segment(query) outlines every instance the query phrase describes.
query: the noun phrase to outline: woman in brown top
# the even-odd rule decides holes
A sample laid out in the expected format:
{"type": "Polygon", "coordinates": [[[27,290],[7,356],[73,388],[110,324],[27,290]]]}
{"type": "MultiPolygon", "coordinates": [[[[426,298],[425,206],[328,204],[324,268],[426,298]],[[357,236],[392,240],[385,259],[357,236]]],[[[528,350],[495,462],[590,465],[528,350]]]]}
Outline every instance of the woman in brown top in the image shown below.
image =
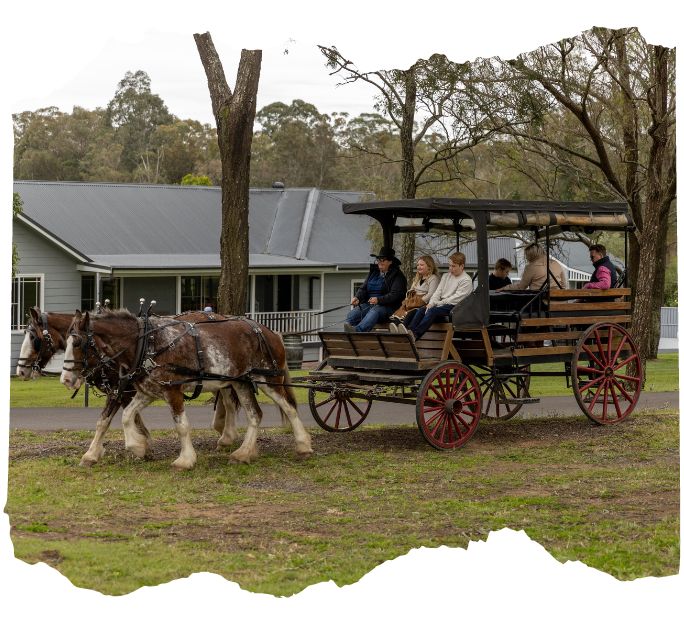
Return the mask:
{"type": "MultiPolygon", "coordinates": [[[[520,281],[507,285],[499,289],[500,292],[508,290],[539,290],[545,283],[547,278],[546,261],[546,253],[542,247],[537,244],[526,246],[524,253],[527,264],[524,270],[520,281]]],[[[564,270],[560,263],[554,259],[549,259],[549,268],[551,276],[549,276],[550,288],[555,289],[565,289],[567,286],[566,278],[564,270]]]]}

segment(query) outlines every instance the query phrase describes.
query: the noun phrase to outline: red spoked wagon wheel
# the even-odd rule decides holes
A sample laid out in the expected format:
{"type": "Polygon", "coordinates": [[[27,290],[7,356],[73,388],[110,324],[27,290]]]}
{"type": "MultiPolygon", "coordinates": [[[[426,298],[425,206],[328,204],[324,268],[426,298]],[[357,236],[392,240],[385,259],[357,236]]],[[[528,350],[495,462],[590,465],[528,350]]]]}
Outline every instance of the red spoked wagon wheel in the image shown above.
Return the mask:
{"type": "MultiPolygon", "coordinates": [[[[342,386],[323,385],[319,388],[309,389],[308,396],[309,404],[312,415],[316,422],[324,429],[331,432],[347,432],[353,430],[363,423],[369,412],[372,405],[372,398],[358,396],[353,388],[342,386]]],[[[325,367],[325,362],[317,368],[319,370],[325,367]]]]}
{"type": "Polygon", "coordinates": [[[574,395],[582,411],[593,421],[598,424],[607,424],[620,422],[632,412],[638,401],[643,383],[643,368],[637,349],[629,332],[620,325],[609,323],[598,323],[588,328],[579,339],[573,357],[571,369],[574,395]]]}
{"type": "Polygon", "coordinates": [[[429,444],[438,449],[452,449],[464,445],[475,432],[480,419],[482,403],[482,394],[476,377],[472,370],[459,362],[449,361],[434,367],[424,378],[418,391],[416,410],[417,423],[423,436],[429,444]]]}
{"type": "Polygon", "coordinates": [[[495,374],[493,369],[488,367],[479,367],[474,370],[479,382],[482,394],[482,417],[494,420],[508,420],[517,414],[524,404],[506,402],[510,399],[521,399],[529,396],[530,377],[527,373],[529,372],[529,364],[515,368],[507,370],[500,370],[495,374]]]}

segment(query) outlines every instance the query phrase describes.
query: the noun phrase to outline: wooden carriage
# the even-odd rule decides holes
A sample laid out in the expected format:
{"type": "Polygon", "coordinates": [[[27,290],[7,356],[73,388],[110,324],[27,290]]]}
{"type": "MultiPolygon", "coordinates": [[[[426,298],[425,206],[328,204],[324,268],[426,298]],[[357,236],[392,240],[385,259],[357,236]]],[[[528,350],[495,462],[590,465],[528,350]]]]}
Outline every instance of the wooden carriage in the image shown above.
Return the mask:
{"type": "Polygon", "coordinates": [[[631,292],[625,276],[619,287],[607,290],[556,289],[552,286],[547,261],[547,281],[538,291],[490,292],[488,286],[487,232],[520,229],[531,230],[548,245],[551,236],[567,231],[621,230],[626,234],[634,228],[624,203],[595,203],[428,199],[344,204],[345,214],[367,214],[381,223],[385,245],[391,246],[395,232],[447,232],[454,235],[456,251],[464,234],[477,244],[477,268],[473,275],[475,289],[471,295],[453,309],[450,322],[436,324],[417,342],[410,335],[391,333],[383,324],[366,333],[319,331],[326,355],[323,364],[307,378],[310,406],[315,420],[327,431],[352,431],[364,421],[374,400],[415,404],[417,425],[427,441],[439,450],[462,446],[475,432],[481,416],[503,420],[514,416],[524,404],[540,401],[529,394],[532,376],[564,376],[572,388],[580,409],[593,421],[600,424],[620,422],[634,410],[643,384],[643,367],[628,329],[631,319],[631,292]],[[537,370],[534,363],[563,363],[562,371],[537,370]]]}

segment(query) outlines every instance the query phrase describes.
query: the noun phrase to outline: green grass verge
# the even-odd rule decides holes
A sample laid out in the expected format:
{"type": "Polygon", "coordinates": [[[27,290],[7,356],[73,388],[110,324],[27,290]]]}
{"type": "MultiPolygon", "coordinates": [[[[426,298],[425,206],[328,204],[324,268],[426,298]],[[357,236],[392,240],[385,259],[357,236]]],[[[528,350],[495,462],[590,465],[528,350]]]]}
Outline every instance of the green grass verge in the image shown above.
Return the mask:
{"type": "MultiPolygon", "coordinates": [[[[59,381],[59,377],[51,376],[43,376],[34,380],[26,381],[13,376],[10,381],[10,408],[22,408],[33,407],[37,408],[82,407],[85,403],[85,388],[81,389],[75,398],[71,398],[73,391],[67,390],[59,381]]],[[[91,389],[88,396],[88,406],[99,409],[104,406],[106,399],[91,389]]],[[[307,399],[307,393],[305,389],[295,388],[295,394],[298,403],[305,403],[307,399]]],[[[195,404],[213,400],[213,395],[208,392],[204,392],[196,399],[195,404]]],[[[263,392],[259,392],[256,399],[261,403],[273,403],[263,392]]],[[[301,371],[292,372],[292,378],[295,379],[305,373],[301,371]]],[[[152,405],[164,405],[164,401],[154,401],[152,405]]]]}
{"type": "Polygon", "coordinates": [[[87,446],[90,432],[10,432],[9,497],[7,505],[16,557],[29,562],[44,561],[53,565],[76,585],[118,595],[204,570],[220,574],[252,591],[288,596],[314,583],[331,579],[341,585],[354,582],[378,564],[420,546],[466,547],[470,540],[485,540],[489,531],[506,527],[524,530],[560,560],[578,560],[622,579],[677,574],[679,567],[679,427],[677,413],[644,413],[612,427],[593,427],[583,418],[542,419],[482,425],[467,446],[454,452],[439,452],[426,445],[415,427],[365,426],[349,434],[313,433],[314,456],[305,462],[294,458],[291,435],[275,429],[260,433],[261,457],[250,466],[230,464],[225,451],[214,450],[216,435],[205,430],[193,432],[199,460],[192,472],[174,473],[170,466],[179,449],[172,432],[153,432],[154,458],[145,462],[135,461],[124,451],[121,430],[113,431],[102,462],[89,470],[77,465],[87,446]]]}
{"type": "MultiPolygon", "coordinates": [[[[84,389],[75,398],[71,400],[72,393],[62,386],[57,377],[42,377],[32,381],[25,381],[12,377],[10,387],[10,407],[78,407],[84,405],[84,389]]],[[[648,361],[646,365],[646,381],[645,390],[657,392],[678,390],[678,353],[661,354],[657,360],[648,361]]],[[[536,377],[531,380],[531,396],[572,395],[572,389],[566,387],[565,377],[536,377]]],[[[535,371],[563,371],[563,364],[544,364],[533,366],[535,371]]],[[[89,406],[101,409],[105,401],[91,392],[89,396],[89,406]]],[[[295,395],[299,404],[307,403],[307,389],[295,388],[295,395]]],[[[198,399],[199,403],[212,399],[212,395],[204,392],[198,399]]],[[[272,402],[260,391],[257,397],[260,402],[272,402]]],[[[291,374],[295,382],[298,377],[308,372],[296,371],[291,374]]],[[[152,404],[164,404],[159,401],[152,404]]]]}

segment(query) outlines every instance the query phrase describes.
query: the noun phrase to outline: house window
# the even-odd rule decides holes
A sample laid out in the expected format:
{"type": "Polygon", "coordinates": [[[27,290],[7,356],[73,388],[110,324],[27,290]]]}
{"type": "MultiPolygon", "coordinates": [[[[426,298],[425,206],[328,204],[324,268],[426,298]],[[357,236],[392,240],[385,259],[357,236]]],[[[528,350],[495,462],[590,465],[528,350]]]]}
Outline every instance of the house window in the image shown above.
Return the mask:
{"type": "Polygon", "coordinates": [[[108,279],[102,279],[102,291],[101,300],[103,304],[108,298],[110,302],[108,307],[115,308],[121,308],[121,279],[118,277],[113,277],[108,279]]]}
{"type": "Polygon", "coordinates": [[[181,312],[201,310],[208,305],[212,306],[216,310],[219,280],[219,276],[181,276],[181,312]]]}
{"type": "Polygon", "coordinates": [[[95,309],[96,297],[96,279],[95,275],[87,274],[89,275],[84,274],[81,278],[81,304],[80,306],[83,311],[95,309]]]}
{"type": "Polygon", "coordinates": [[[364,279],[352,279],[351,282],[351,294],[350,298],[351,298],[355,297],[358,291],[362,286],[365,281],[365,277],[364,279]]]}
{"type": "Polygon", "coordinates": [[[12,278],[11,320],[11,330],[23,330],[26,324],[26,317],[29,313],[29,308],[36,306],[41,306],[41,296],[43,281],[43,275],[20,275],[12,278]]]}

